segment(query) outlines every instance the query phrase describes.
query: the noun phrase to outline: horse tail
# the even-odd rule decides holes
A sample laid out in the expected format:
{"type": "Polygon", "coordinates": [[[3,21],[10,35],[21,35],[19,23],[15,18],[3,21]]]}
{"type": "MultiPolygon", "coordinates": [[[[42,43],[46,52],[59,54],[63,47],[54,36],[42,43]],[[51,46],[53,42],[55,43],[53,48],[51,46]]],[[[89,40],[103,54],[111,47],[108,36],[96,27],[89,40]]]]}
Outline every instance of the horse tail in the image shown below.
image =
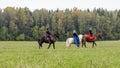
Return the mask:
{"type": "Polygon", "coordinates": [[[37,40],[40,41],[40,39],[37,40]]]}

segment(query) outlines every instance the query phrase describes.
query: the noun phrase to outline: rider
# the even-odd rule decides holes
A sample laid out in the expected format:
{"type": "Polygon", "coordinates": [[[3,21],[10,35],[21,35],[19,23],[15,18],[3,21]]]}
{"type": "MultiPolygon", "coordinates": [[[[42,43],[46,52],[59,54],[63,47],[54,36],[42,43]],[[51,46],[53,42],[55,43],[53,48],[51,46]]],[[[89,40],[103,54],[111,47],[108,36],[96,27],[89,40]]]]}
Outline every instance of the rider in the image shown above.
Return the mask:
{"type": "Polygon", "coordinates": [[[90,25],[88,33],[88,38],[91,40],[95,39],[94,38],[92,30],[92,27],[90,25]]]}
{"type": "Polygon", "coordinates": [[[93,35],[92,28],[90,25],[88,35],[92,35],[91,36],[93,35]]]}
{"type": "Polygon", "coordinates": [[[51,41],[51,34],[49,30],[49,27],[47,27],[46,30],[46,35],[49,41],[51,41]]]}
{"type": "Polygon", "coordinates": [[[80,44],[79,39],[79,38],[75,30],[73,30],[73,35],[74,41],[77,46],[78,48],[79,46],[79,42],[80,44]]]}
{"type": "Polygon", "coordinates": [[[76,37],[74,36],[78,37],[78,36],[75,30],[73,30],[73,37],[76,37]]]}

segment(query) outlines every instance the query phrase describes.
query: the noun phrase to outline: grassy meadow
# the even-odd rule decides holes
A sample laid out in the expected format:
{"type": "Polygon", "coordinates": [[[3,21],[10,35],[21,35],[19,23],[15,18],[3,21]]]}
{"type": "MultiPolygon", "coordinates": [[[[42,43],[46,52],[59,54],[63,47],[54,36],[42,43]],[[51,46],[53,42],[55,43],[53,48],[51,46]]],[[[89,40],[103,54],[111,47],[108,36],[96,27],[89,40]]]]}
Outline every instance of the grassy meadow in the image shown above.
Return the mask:
{"type": "Polygon", "coordinates": [[[0,68],[120,68],[120,41],[97,41],[97,47],[93,48],[91,43],[87,43],[87,48],[77,48],[73,43],[72,47],[65,48],[65,42],[56,42],[56,49],[53,49],[52,45],[49,50],[48,48],[47,50],[48,44],[43,44],[43,48],[41,49],[38,48],[38,44],[37,41],[0,41],[0,68]]]}

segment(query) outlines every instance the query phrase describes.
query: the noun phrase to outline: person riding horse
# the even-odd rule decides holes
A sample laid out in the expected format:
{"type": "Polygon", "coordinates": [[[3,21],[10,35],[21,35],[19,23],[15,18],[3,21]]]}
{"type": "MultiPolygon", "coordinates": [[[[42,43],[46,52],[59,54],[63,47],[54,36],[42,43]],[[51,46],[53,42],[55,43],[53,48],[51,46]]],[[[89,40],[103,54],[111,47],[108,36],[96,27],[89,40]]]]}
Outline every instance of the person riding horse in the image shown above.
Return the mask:
{"type": "Polygon", "coordinates": [[[51,41],[51,34],[49,30],[49,27],[47,27],[46,30],[46,36],[49,41],[51,41]]]}
{"type": "Polygon", "coordinates": [[[92,27],[90,25],[89,29],[87,39],[90,41],[94,40],[93,32],[92,31],[92,27]]]}
{"type": "Polygon", "coordinates": [[[92,28],[93,27],[89,27],[88,35],[92,35],[91,36],[93,35],[92,28]]]}
{"type": "Polygon", "coordinates": [[[78,48],[80,44],[78,35],[77,34],[75,30],[73,30],[73,34],[74,42],[77,46],[78,48]]]}
{"type": "Polygon", "coordinates": [[[46,31],[46,36],[41,36],[43,37],[38,38],[39,49],[42,48],[42,44],[44,43],[48,43],[49,44],[48,49],[52,46],[50,45],[53,44],[53,48],[55,49],[55,43],[58,37],[59,40],[59,34],[60,33],[56,32],[52,35],[49,31],[49,28],[47,28],[46,31]]]}

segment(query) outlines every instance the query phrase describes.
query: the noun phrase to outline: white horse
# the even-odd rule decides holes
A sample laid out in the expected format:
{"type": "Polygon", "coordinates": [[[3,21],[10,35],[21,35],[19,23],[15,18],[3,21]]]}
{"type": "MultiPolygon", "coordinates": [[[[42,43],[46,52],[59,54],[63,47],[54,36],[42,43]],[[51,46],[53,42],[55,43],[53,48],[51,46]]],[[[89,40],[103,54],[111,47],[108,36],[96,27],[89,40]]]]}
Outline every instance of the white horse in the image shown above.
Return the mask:
{"type": "MultiPolygon", "coordinates": [[[[74,40],[71,36],[71,38],[68,38],[66,41],[66,47],[71,47],[71,44],[74,44],[74,40]]],[[[79,36],[78,34],[79,40],[80,44],[83,36],[81,33],[79,36]]]]}

